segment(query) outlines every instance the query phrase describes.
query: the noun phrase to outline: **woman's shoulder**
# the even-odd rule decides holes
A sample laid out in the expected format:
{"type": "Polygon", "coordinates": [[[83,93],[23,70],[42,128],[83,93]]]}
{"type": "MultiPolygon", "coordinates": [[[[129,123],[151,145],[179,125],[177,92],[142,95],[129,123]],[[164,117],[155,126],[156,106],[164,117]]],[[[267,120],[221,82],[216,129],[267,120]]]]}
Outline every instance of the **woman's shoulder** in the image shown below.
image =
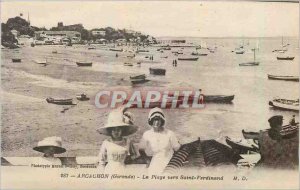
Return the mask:
{"type": "Polygon", "coordinates": [[[175,134],[172,130],[168,129],[165,129],[165,133],[169,135],[175,135],[175,134]]]}

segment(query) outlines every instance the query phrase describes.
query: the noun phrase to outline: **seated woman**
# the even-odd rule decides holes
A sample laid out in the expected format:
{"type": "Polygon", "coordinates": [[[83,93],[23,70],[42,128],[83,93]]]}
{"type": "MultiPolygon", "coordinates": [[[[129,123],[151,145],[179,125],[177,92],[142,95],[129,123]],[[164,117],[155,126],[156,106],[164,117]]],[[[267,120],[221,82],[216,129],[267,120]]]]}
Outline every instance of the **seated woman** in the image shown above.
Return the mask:
{"type": "Polygon", "coordinates": [[[110,136],[110,138],[104,140],[101,146],[99,154],[99,167],[106,173],[124,173],[126,159],[134,159],[136,154],[135,153],[133,145],[129,139],[124,137],[130,135],[137,131],[138,127],[133,124],[133,119],[131,114],[125,110],[118,109],[113,111],[109,115],[107,125],[99,129],[98,128],[98,132],[103,135],[110,136]]]}
{"type": "Polygon", "coordinates": [[[62,164],[60,159],[55,157],[54,154],[60,154],[66,152],[66,148],[62,148],[62,141],[61,137],[52,136],[54,137],[49,137],[45,138],[41,141],[38,142],[38,146],[34,147],[33,150],[44,153],[43,157],[41,157],[35,160],[34,161],[35,164],[43,164],[56,165],[60,165],[62,164]]]}
{"type": "Polygon", "coordinates": [[[174,152],[175,151],[179,150],[180,146],[179,142],[174,133],[170,130],[165,128],[166,121],[165,116],[163,112],[160,108],[153,108],[150,112],[148,118],[148,122],[151,127],[152,128],[144,133],[140,143],[140,152],[146,151],[147,155],[151,155],[152,157],[148,170],[148,174],[157,174],[162,173],[165,168],[172,157],[174,152]]]}

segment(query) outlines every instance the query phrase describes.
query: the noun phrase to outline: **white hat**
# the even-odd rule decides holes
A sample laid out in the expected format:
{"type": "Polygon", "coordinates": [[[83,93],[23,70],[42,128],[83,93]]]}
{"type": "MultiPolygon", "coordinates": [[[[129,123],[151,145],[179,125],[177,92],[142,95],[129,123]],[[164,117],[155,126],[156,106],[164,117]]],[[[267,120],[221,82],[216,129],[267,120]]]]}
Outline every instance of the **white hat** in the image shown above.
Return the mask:
{"type": "Polygon", "coordinates": [[[62,148],[62,141],[61,137],[58,137],[54,136],[52,137],[47,137],[40,141],[39,141],[37,146],[33,148],[33,149],[37,151],[41,152],[45,153],[44,152],[47,148],[52,147],[55,149],[55,154],[58,154],[66,152],[66,149],[64,148],[62,148]]]}
{"type": "Polygon", "coordinates": [[[133,115],[129,112],[125,111],[128,109],[127,108],[122,108],[124,107],[114,110],[109,114],[107,124],[104,126],[96,130],[101,134],[109,136],[111,135],[107,129],[110,128],[119,127],[123,127],[127,129],[128,130],[123,130],[122,136],[126,136],[130,135],[134,133],[138,130],[138,127],[133,124],[133,115]]]}
{"type": "Polygon", "coordinates": [[[154,117],[158,117],[162,119],[163,121],[163,125],[164,125],[166,121],[165,116],[162,110],[163,109],[161,109],[157,107],[156,107],[152,109],[151,109],[148,116],[148,121],[149,125],[152,125],[152,120],[154,117]]]}

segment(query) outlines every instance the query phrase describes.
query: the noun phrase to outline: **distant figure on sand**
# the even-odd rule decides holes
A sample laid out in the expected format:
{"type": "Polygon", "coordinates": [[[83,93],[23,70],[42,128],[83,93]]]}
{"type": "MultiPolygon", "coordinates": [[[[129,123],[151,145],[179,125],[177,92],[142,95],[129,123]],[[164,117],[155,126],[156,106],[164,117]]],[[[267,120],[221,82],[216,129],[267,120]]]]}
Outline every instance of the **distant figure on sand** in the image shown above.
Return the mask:
{"type": "Polygon", "coordinates": [[[296,126],[295,115],[293,115],[289,123],[291,126],[296,126]]]}
{"type": "Polygon", "coordinates": [[[62,148],[62,141],[61,137],[52,136],[54,137],[49,137],[42,139],[44,140],[39,141],[37,146],[33,148],[33,150],[44,153],[43,157],[39,158],[36,160],[35,161],[36,164],[45,164],[56,165],[60,165],[62,164],[60,159],[55,157],[54,154],[60,154],[66,152],[66,148],[62,148]]]}
{"type": "Polygon", "coordinates": [[[118,53],[116,53],[116,57],[118,57],[118,53]]]}
{"type": "Polygon", "coordinates": [[[149,157],[151,154],[152,158],[148,170],[148,174],[157,174],[162,173],[165,168],[173,155],[174,151],[178,151],[181,146],[178,141],[176,137],[174,132],[170,130],[165,128],[166,122],[165,116],[163,112],[160,108],[153,108],[150,112],[148,118],[148,123],[151,129],[145,132],[142,137],[140,144],[140,152],[146,153],[149,157]]]}
{"type": "Polygon", "coordinates": [[[202,104],[204,103],[204,96],[202,92],[202,89],[199,89],[200,95],[199,99],[199,103],[202,104]]]}
{"type": "Polygon", "coordinates": [[[133,124],[133,117],[131,113],[126,111],[128,109],[120,108],[113,111],[109,114],[108,121],[106,125],[97,130],[99,133],[111,137],[105,140],[104,140],[101,146],[99,154],[99,165],[100,169],[105,171],[105,173],[124,173],[125,169],[125,163],[132,160],[136,157],[136,153],[134,149],[133,145],[131,141],[124,137],[135,133],[139,128],[133,124]]]}

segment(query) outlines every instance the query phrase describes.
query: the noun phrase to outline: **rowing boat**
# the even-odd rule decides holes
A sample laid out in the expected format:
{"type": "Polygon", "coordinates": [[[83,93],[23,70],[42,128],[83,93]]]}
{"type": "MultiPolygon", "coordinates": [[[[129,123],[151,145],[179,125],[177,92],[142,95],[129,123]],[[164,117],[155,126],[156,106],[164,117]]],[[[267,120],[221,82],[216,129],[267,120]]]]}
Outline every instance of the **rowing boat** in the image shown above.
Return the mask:
{"type": "Polygon", "coordinates": [[[86,62],[80,61],[75,63],[79,66],[92,66],[92,62],[86,62]]]}
{"type": "Polygon", "coordinates": [[[133,64],[131,63],[126,63],[128,62],[124,63],[124,66],[133,66],[133,64]]]}
{"type": "Polygon", "coordinates": [[[178,60],[187,61],[197,61],[198,59],[198,57],[179,57],[178,60]]]}
{"type": "Polygon", "coordinates": [[[49,103],[61,105],[73,105],[72,98],[65,99],[59,98],[52,98],[50,97],[45,100],[49,103]]]}
{"type": "Polygon", "coordinates": [[[239,66],[258,66],[259,64],[259,62],[249,62],[245,63],[240,63],[239,66]]]}
{"type": "Polygon", "coordinates": [[[17,58],[13,58],[12,61],[13,62],[21,62],[21,59],[17,58]]]}
{"type": "Polygon", "coordinates": [[[158,68],[149,68],[150,74],[155,75],[165,75],[166,71],[166,69],[158,68]]]}
{"type": "Polygon", "coordinates": [[[85,93],[81,93],[83,94],[76,95],[77,100],[84,101],[86,101],[90,99],[85,93]]]}
{"type": "Polygon", "coordinates": [[[121,52],[124,50],[122,49],[120,49],[111,48],[108,50],[112,51],[121,52]]]}
{"type": "Polygon", "coordinates": [[[204,103],[228,103],[232,102],[233,98],[234,100],[234,95],[204,95],[204,103]]]}
{"type": "Polygon", "coordinates": [[[130,76],[130,79],[146,79],[146,75],[144,74],[140,74],[142,75],[130,76]]]}
{"type": "Polygon", "coordinates": [[[277,60],[294,60],[295,57],[285,56],[277,56],[277,60]]]}
{"type": "Polygon", "coordinates": [[[139,78],[135,79],[132,79],[130,80],[132,84],[140,84],[145,83],[149,81],[150,81],[150,80],[143,78],[139,78]]]}
{"type": "Polygon", "coordinates": [[[299,81],[299,76],[286,76],[272,75],[268,74],[268,79],[274,80],[278,80],[293,81],[299,81]]]}
{"type": "Polygon", "coordinates": [[[226,143],[234,149],[239,150],[242,152],[253,151],[257,152],[258,150],[258,145],[252,140],[240,139],[238,138],[234,139],[226,136],[225,139],[226,139],[226,143]]]}
{"type": "Polygon", "coordinates": [[[281,99],[274,99],[270,101],[269,100],[269,105],[274,107],[275,108],[286,110],[297,111],[299,111],[299,99],[295,100],[281,99]]]}
{"type": "MultiPolygon", "coordinates": [[[[283,138],[289,138],[293,136],[298,133],[299,127],[299,122],[298,124],[297,122],[295,126],[289,125],[282,126],[282,130],[280,132],[283,138]]],[[[259,138],[259,132],[248,132],[243,129],[242,132],[243,136],[245,139],[249,139],[258,140],[259,138]]],[[[268,130],[263,130],[266,131],[268,130]]]]}

